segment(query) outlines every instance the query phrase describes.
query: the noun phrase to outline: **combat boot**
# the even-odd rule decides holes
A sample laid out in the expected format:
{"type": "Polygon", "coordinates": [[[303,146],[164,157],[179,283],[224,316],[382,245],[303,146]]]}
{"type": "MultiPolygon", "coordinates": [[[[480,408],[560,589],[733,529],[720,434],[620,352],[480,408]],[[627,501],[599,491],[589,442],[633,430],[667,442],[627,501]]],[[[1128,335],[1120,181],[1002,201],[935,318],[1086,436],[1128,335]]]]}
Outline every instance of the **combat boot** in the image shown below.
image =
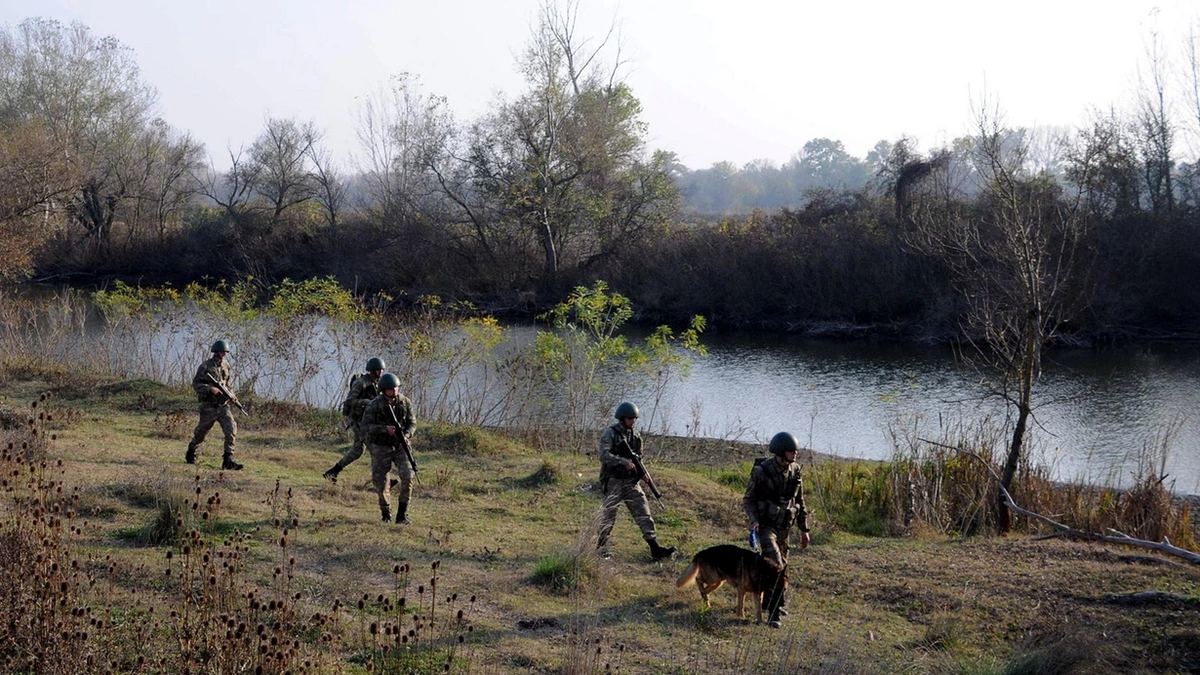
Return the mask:
{"type": "Polygon", "coordinates": [[[390,523],[391,519],[391,512],[390,507],[386,506],[381,507],[382,522],[390,523]]]}
{"type": "Polygon", "coordinates": [[[232,455],[224,455],[221,470],[226,470],[237,471],[243,469],[243,465],[233,460],[232,455]]]}
{"type": "Polygon", "coordinates": [[[662,559],[671,557],[676,551],[675,546],[665,547],[660,546],[656,539],[650,539],[648,542],[653,560],[657,561],[662,559]]]}
{"type": "Polygon", "coordinates": [[[185,462],[189,464],[196,464],[196,451],[193,446],[189,445],[186,451],[185,456],[185,462]]]}
{"type": "Polygon", "coordinates": [[[403,525],[411,524],[411,520],[407,517],[407,512],[408,502],[399,502],[395,520],[396,523],[403,525]]]}
{"type": "Polygon", "coordinates": [[[332,482],[335,483],[337,482],[337,478],[343,468],[335,464],[334,466],[329,469],[323,474],[323,478],[332,482]]]}

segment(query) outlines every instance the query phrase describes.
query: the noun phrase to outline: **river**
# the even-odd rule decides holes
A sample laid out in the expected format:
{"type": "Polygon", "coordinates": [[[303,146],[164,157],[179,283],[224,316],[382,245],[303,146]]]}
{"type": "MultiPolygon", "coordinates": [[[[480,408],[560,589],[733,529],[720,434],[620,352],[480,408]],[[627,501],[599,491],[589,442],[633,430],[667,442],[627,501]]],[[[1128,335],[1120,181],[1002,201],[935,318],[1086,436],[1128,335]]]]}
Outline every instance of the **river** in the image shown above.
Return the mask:
{"type": "MultiPolygon", "coordinates": [[[[808,448],[844,457],[885,459],[893,454],[893,435],[940,439],[942,430],[988,418],[1003,424],[1006,408],[998,398],[988,396],[979,370],[959,360],[949,347],[929,347],[883,342],[849,342],[735,334],[705,336],[709,355],[695,360],[690,377],[672,388],[659,417],[668,433],[723,437],[762,441],[778,430],[792,431],[808,448]]],[[[1150,471],[1165,468],[1168,484],[1181,493],[1200,493],[1200,351],[1195,346],[1159,345],[1146,348],[1095,350],[1057,350],[1049,352],[1035,390],[1035,424],[1030,434],[1031,455],[1050,466],[1056,478],[1116,486],[1129,485],[1141,461],[1150,471]]]]}
{"type": "MultiPolygon", "coordinates": [[[[628,398],[642,408],[642,427],[652,432],[765,443],[776,431],[789,430],[807,447],[820,452],[851,458],[886,459],[892,456],[897,439],[953,440],[953,429],[986,421],[1005,426],[1008,409],[980,383],[984,375],[959,359],[950,348],[871,341],[814,340],[789,336],[726,332],[703,335],[708,355],[693,358],[689,377],[674,380],[659,394],[633,386],[619,370],[609,371],[607,387],[613,402],[628,398]]],[[[1122,487],[1130,485],[1136,472],[1166,472],[1166,485],[1178,493],[1200,494],[1200,345],[1157,344],[1145,347],[1097,350],[1055,350],[1048,352],[1035,391],[1035,417],[1029,440],[1030,456],[1050,468],[1056,479],[1122,487]]],[[[150,328],[151,338],[135,328],[110,341],[109,355],[122,362],[116,369],[181,385],[187,380],[216,332],[236,342],[230,357],[237,375],[252,381],[259,395],[335,407],[346,387],[346,375],[368,356],[378,355],[403,368],[407,364],[401,345],[357,343],[353,329],[319,322],[304,325],[307,336],[294,343],[272,334],[253,339],[191,324],[167,323],[150,328]],[[262,347],[239,350],[241,340],[256,341],[262,347]]],[[[504,328],[509,351],[529,343],[536,332],[532,327],[504,328]]],[[[407,381],[438,389],[436,368],[410,374],[407,381]]],[[[455,384],[455,392],[477,392],[480,379],[455,384]]],[[[96,341],[88,338],[85,349],[95,352],[96,341]]]]}

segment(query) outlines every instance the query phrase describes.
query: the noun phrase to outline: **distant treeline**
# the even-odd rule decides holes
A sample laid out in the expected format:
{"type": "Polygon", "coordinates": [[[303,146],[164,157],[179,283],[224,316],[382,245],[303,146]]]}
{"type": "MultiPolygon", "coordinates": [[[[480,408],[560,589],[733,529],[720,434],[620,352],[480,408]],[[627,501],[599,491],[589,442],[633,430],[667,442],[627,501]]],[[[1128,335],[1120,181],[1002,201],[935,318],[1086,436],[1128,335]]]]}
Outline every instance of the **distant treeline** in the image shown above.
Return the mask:
{"type": "MultiPolygon", "coordinates": [[[[113,38],[97,39],[86,27],[36,19],[0,31],[0,276],[96,286],[113,279],[148,284],[250,279],[264,284],[330,275],[358,293],[386,295],[398,303],[425,293],[475,302],[488,311],[529,314],[557,303],[574,287],[602,279],[633,301],[644,321],[682,321],[701,313],[715,326],[936,340],[971,337],[963,317],[1000,298],[1005,286],[992,284],[987,298],[973,297],[964,263],[986,275],[1005,261],[978,258],[978,241],[955,248],[955,234],[1000,241],[1049,221],[1070,226],[1070,250],[1052,234],[1013,245],[1037,246],[1034,286],[1068,284],[1070,301],[1045,318],[1057,339],[1079,342],[1200,336],[1200,180],[1194,166],[1175,160],[1174,124],[1162,106],[1147,105],[1128,115],[1098,115],[1079,131],[989,128],[932,151],[919,152],[909,138],[880,143],[863,160],[851,156],[834,140],[814,139],[783,167],[764,162],[689,170],[671,152],[647,150],[639,100],[621,80],[599,66],[577,73],[575,63],[602,64],[569,33],[570,19],[548,5],[528,48],[527,90],[467,124],[453,119],[443,99],[423,94],[414,78],[402,78],[366,101],[358,117],[361,146],[351,167],[335,161],[314,124],[272,117],[247,149],[230,153],[227,171],[212,171],[200,144],[155,115],[153,89],[140,81],[131,53],[113,38]],[[999,174],[986,163],[1002,156],[1007,165],[999,174]],[[1012,183],[995,190],[997,174],[1012,183]]],[[[1035,299],[1015,298],[1006,304],[1038,311],[1035,299]]]]}

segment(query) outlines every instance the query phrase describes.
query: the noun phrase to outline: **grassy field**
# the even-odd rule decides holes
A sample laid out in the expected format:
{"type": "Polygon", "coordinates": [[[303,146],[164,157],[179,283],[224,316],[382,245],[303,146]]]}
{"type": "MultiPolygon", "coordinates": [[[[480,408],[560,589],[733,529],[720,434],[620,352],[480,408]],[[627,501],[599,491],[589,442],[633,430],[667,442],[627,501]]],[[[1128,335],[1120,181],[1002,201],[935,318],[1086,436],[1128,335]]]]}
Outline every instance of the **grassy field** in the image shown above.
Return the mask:
{"type": "Polygon", "coordinates": [[[4,619],[33,614],[13,603],[39,604],[44,645],[13,630],[0,643],[9,671],[64,672],[293,672],[650,673],[1200,673],[1200,569],[1111,546],[1026,537],[951,539],[936,535],[866,539],[833,530],[817,507],[812,515],[813,546],[794,555],[790,612],[781,631],[735,618],[733,590],[720,589],[706,611],[695,588],[676,590],[674,581],[697,550],[717,543],[745,543],[740,497],[755,448],[649,437],[646,460],[664,494],[665,509],[653,506],[662,543],[681,547],[676,559],[655,563],[623,506],[611,561],[593,556],[598,493],[595,455],[557,451],[551,438],[515,439],[490,431],[419,424],[414,445],[421,468],[407,527],[380,522],[366,456],[343,472],[336,486],[320,476],[348,447],[334,414],[282,404],[251,401],[251,418],[239,418],[239,472],[220,472],[220,428],[214,428],[195,467],[183,463],[185,445],[196,419],[192,395],[147,381],[91,381],[10,371],[0,386],[7,452],[0,518],[9,553],[0,557],[9,584],[4,619]],[[40,461],[23,464],[18,448],[37,429],[30,453],[40,461]],[[84,645],[96,663],[59,663],[55,659],[83,659],[71,645],[84,645]],[[1145,590],[1170,593],[1157,601],[1126,597],[1145,590]],[[69,503],[68,526],[54,522],[66,510],[49,503],[69,503]]]}

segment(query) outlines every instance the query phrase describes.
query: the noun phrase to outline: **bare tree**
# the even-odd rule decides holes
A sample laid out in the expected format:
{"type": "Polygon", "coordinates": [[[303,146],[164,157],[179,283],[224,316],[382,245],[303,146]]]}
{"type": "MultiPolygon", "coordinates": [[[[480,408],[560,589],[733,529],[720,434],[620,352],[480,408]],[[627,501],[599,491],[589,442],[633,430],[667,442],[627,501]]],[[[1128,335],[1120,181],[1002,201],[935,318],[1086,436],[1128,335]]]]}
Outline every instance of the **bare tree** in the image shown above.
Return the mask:
{"type": "Polygon", "coordinates": [[[270,213],[268,219],[271,224],[277,223],[285,210],[315,198],[317,190],[310,166],[311,150],[321,137],[311,121],[302,125],[291,119],[268,118],[264,130],[249,148],[249,167],[255,178],[254,191],[265,202],[270,213]]]}
{"type": "Polygon", "coordinates": [[[239,148],[236,153],[231,147],[228,151],[230,162],[230,169],[223,173],[216,170],[211,161],[204,175],[194,174],[200,194],[210,199],[225,211],[235,225],[242,224],[248,214],[258,180],[258,166],[247,160],[243,149],[239,148]]]}
{"type": "Polygon", "coordinates": [[[169,229],[180,222],[184,211],[201,188],[194,178],[203,165],[204,146],[189,135],[170,132],[161,147],[147,186],[154,212],[154,221],[160,242],[164,240],[169,229]]]}
{"type": "Polygon", "coordinates": [[[347,188],[340,169],[333,159],[330,150],[320,145],[313,145],[309,151],[309,158],[312,168],[312,179],[314,186],[314,197],[321,207],[332,237],[336,238],[340,214],[345,205],[347,194],[347,188]]]}
{"type": "Polygon", "coordinates": [[[1167,58],[1157,31],[1153,30],[1146,47],[1147,67],[1139,94],[1137,118],[1139,134],[1137,140],[1142,159],[1145,184],[1151,208],[1156,213],[1173,211],[1175,204],[1173,181],[1173,149],[1175,129],[1170,119],[1166,97],[1167,58]]]}
{"type": "MultiPolygon", "coordinates": [[[[910,233],[910,243],[943,259],[967,305],[962,334],[974,348],[977,362],[996,377],[988,384],[1016,412],[1001,482],[1009,491],[1024,449],[1034,410],[1034,393],[1045,347],[1078,307],[1078,288],[1071,285],[1084,224],[1073,204],[1063,200],[1055,182],[1029,173],[1024,138],[1005,129],[997,112],[982,105],[977,113],[977,135],[973,140],[972,160],[982,183],[974,204],[959,200],[947,204],[939,213],[925,213],[910,233]]],[[[1001,532],[1008,532],[1011,523],[1008,505],[1002,501],[997,505],[1001,532]]]]}
{"type": "Polygon", "coordinates": [[[1107,113],[1095,112],[1089,126],[1081,129],[1068,149],[1065,176],[1079,191],[1083,206],[1090,213],[1103,217],[1124,217],[1139,211],[1141,198],[1141,172],[1129,122],[1119,118],[1114,110],[1107,113]]]}
{"type": "Polygon", "coordinates": [[[186,134],[180,134],[161,119],[154,119],[130,146],[128,156],[117,165],[118,182],[126,187],[130,196],[122,214],[125,220],[127,240],[131,241],[142,236],[142,228],[152,229],[160,243],[165,239],[168,229],[179,222],[182,211],[199,189],[194,177],[202,167],[203,146],[186,134]]]}
{"type": "Polygon", "coordinates": [[[444,98],[425,94],[416,76],[402,74],[391,79],[388,87],[365,98],[356,116],[356,129],[361,153],[355,157],[357,167],[364,180],[368,197],[367,210],[377,223],[385,226],[412,219],[416,214],[438,211],[438,203],[444,194],[439,185],[438,170],[448,179],[449,170],[444,164],[454,158],[453,145],[455,141],[454,123],[444,98]]]}

